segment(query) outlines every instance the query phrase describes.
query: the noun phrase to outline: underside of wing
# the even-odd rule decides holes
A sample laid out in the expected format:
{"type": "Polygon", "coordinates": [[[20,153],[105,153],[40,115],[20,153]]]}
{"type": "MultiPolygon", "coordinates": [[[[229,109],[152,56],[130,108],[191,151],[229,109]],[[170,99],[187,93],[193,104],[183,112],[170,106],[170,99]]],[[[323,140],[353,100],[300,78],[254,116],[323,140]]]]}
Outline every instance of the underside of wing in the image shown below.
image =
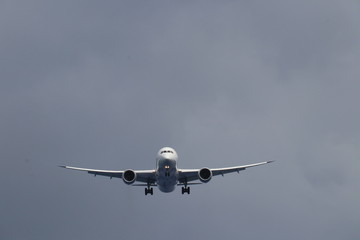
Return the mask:
{"type": "Polygon", "coordinates": [[[214,176],[219,175],[223,175],[229,173],[236,172],[240,173],[239,172],[247,169],[248,168],[262,165],[267,164],[272,162],[274,161],[266,161],[268,162],[263,162],[252,164],[245,165],[232,167],[222,168],[217,168],[211,169],[213,177],[214,176]]]}
{"type": "Polygon", "coordinates": [[[192,181],[199,180],[203,182],[206,182],[210,180],[212,176],[221,175],[234,172],[239,172],[251,167],[259,166],[273,162],[274,161],[266,161],[268,162],[263,162],[252,164],[223,168],[214,168],[210,169],[206,168],[198,169],[183,169],[179,170],[179,182],[180,184],[185,183],[192,181]]]}
{"type": "Polygon", "coordinates": [[[180,170],[179,171],[179,176],[178,180],[180,184],[189,183],[187,182],[199,180],[198,173],[200,169],[182,169],[180,170]]]}
{"type": "Polygon", "coordinates": [[[96,176],[98,175],[105,176],[112,178],[113,177],[118,178],[122,178],[124,171],[118,171],[108,170],[104,170],[92,169],[82,168],[67,166],[59,166],[68,169],[80,171],[84,171],[90,174],[92,174],[96,176]]]}
{"type": "Polygon", "coordinates": [[[118,171],[114,170],[102,170],[94,169],[82,168],[67,166],[59,166],[64,168],[73,170],[84,171],[90,174],[110,177],[111,178],[122,178],[125,182],[129,184],[136,181],[141,182],[150,183],[154,184],[156,181],[155,174],[155,170],[127,170],[123,171],[123,170],[118,171]],[[133,178],[129,180],[126,180],[130,177],[130,178],[133,178]]]}
{"type": "Polygon", "coordinates": [[[136,181],[138,182],[142,182],[152,184],[154,185],[156,182],[155,170],[134,170],[134,171],[136,174],[136,181]]]}

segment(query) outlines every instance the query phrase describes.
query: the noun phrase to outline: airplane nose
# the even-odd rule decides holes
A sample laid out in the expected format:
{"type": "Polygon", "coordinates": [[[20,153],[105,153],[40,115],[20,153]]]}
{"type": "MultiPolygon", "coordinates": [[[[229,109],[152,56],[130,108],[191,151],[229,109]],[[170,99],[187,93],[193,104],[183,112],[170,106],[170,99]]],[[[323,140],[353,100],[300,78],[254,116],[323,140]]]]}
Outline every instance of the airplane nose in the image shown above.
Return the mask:
{"type": "Polygon", "coordinates": [[[170,155],[168,154],[167,154],[163,156],[163,160],[166,161],[171,161],[172,159],[170,155]]]}
{"type": "Polygon", "coordinates": [[[164,157],[161,161],[162,164],[172,166],[174,165],[174,160],[169,157],[164,157]]]}

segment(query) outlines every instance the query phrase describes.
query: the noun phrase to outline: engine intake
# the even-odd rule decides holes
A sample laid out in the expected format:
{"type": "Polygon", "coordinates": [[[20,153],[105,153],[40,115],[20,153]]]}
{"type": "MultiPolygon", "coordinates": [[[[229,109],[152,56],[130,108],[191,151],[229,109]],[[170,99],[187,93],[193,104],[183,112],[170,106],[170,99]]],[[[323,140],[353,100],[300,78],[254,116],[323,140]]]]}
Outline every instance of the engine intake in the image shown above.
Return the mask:
{"type": "Polygon", "coordinates": [[[200,169],[198,173],[199,179],[201,182],[206,183],[210,181],[212,177],[212,173],[210,169],[206,168],[201,168],[203,169],[200,169]]]}
{"type": "Polygon", "coordinates": [[[136,173],[132,170],[128,170],[124,171],[124,172],[122,176],[123,181],[127,184],[131,184],[135,182],[136,178],[136,173]]]}

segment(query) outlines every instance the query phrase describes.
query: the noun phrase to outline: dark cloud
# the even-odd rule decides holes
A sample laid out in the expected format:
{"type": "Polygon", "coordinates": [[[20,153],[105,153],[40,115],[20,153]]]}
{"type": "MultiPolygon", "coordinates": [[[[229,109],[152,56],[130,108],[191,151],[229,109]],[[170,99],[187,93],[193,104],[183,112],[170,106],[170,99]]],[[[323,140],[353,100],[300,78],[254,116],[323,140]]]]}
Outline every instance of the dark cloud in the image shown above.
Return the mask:
{"type": "Polygon", "coordinates": [[[360,132],[358,126],[360,115],[358,108],[360,86],[358,64],[360,57],[359,5],[356,1],[252,2],[194,2],[184,3],[65,1],[54,3],[43,1],[2,1],[0,5],[0,148],[2,163],[0,174],[1,199],[0,237],[6,239],[99,239],[122,238],[137,239],[150,236],[161,239],[206,238],[285,239],[356,239],[360,237],[357,224],[360,220],[358,182],[360,132]],[[173,194],[163,194],[156,190],[154,196],[144,197],[142,188],[125,186],[121,180],[112,180],[57,168],[62,164],[105,169],[152,169],[155,165],[155,154],[160,147],[169,145],[176,148],[180,156],[179,167],[188,168],[229,166],[267,160],[278,160],[270,165],[215,179],[203,186],[194,186],[190,196],[182,196],[178,188],[173,194]]]}

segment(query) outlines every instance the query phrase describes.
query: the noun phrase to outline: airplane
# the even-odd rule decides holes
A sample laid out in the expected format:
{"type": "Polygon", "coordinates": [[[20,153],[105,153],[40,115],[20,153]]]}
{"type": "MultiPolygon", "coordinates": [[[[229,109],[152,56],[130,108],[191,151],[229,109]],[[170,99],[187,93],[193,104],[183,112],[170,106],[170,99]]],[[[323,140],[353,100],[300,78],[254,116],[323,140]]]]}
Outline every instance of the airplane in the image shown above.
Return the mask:
{"type": "Polygon", "coordinates": [[[152,170],[134,170],[130,169],[118,171],[110,170],[102,170],[82,168],[67,166],[59,166],[68,169],[88,172],[90,174],[105,176],[112,178],[121,178],[126,184],[134,186],[145,186],[145,195],[149,194],[153,195],[153,187],[157,186],[160,191],[166,193],[174,191],[176,186],[182,186],[181,194],[185,193],[190,194],[190,188],[188,185],[200,184],[209,182],[213,176],[222,175],[233,172],[239,172],[248,168],[267,164],[274,161],[270,161],[262,162],[246,165],[222,168],[216,168],[186,169],[180,169],[177,167],[178,155],[174,149],[170,147],[163,147],[158,151],[156,158],[156,169],[152,170]],[[192,182],[197,180],[201,182],[192,182]],[[136,184],[135,182],[140,182],[140,184],[136,184]]]}

